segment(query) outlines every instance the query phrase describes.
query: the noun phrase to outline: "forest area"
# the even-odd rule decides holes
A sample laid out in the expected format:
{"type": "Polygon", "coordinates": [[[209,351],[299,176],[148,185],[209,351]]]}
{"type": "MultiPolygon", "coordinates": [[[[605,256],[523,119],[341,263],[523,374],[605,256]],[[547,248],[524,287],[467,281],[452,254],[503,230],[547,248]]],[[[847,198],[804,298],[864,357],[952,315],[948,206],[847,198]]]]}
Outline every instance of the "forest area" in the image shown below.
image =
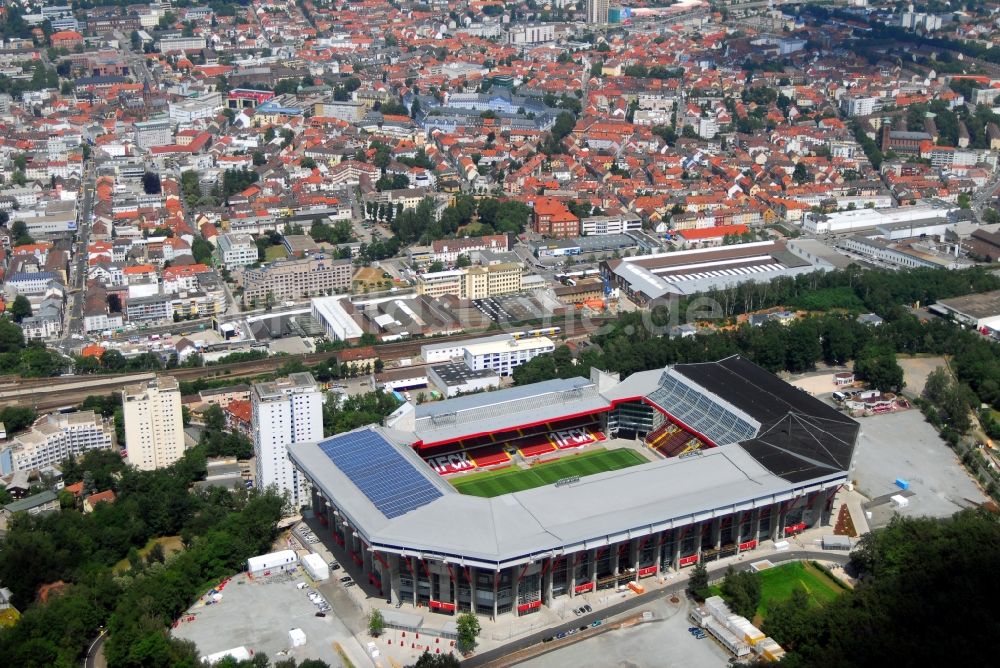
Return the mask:
{"type": "Polygon", "coordinates": [[[110,668],[197,665],[199,654],[194,646],[168,637],[167,628],[207,584],[241,569],[248,557],[268,550],[275,536],[274,527],[282,512],[283,500],[271,492],[211,490],[191,493],[188,487],[205,474],[205,449],[199,446],[169,468],[148,472],[127,468],[117,452],[91,451],[78,462],[68,461],[62,465],[66,484],[81,482],[94,491],[112,490],[118,498],[111,504],[99,504],[89,515],[78,511],[69,492],[59,495],[63,511],[47,515],[15,517],[0,551],[0,578],[12,591],[14,604],[23,612],[16,626],[0,630],[0,653],[6,664],[28,667],[76,666],[102,625],[112,632],[104,648],[110,668]],[[153,550],[143,559],[137,553],[151,538],[177,535],[185,549],[167,560],[162,551],[153,550]],[[57,582],[44,600],[35,598],[40,586],[57,582]],[[112,567],[125,558],[129,565],[125,571],[115,572],[112,567]]]}

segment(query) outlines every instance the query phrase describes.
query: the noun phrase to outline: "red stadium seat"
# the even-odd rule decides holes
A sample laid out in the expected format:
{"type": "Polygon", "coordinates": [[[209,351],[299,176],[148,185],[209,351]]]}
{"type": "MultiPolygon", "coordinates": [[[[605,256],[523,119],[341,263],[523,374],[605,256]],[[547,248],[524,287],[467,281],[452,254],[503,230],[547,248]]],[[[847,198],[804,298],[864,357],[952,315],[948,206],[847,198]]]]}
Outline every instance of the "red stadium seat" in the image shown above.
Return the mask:
{"type": "Polygon", "coordinates": [[[479,467],[486,467],[509,462],[511,458],[501,445],[493,445],[478,448],[468,453],[475,464],[479,467]]]}
{"type": "Polygon", "coordinates": [[[532,457],[554,451],[556,448],[546,435],[535,437],[527,440],[518,445],[518,450],[523,457],[532,457]]]}

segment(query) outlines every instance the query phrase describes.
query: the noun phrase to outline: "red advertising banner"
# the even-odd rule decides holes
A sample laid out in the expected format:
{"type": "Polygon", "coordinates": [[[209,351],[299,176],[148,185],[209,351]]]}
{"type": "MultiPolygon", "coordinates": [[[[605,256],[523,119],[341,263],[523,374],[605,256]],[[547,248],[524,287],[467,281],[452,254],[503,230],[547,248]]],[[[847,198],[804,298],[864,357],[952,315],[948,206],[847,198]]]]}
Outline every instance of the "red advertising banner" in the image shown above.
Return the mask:
{"type": "Polygon", "coordinates": [[[682,567],[694,564],[698,562],[699,558],[700,557],[696,554],[688,556],[679,558],[679,566],[682,567]]]}
{"type": "Polygon", "coordinates": [[[518,605],[516,610],[521,613],[534,609],[541,608],[541,602],[542,601],[538,600],[527,603],[518,605]]]}
{"type": "Polygon", "coordinates": [[[753,549],[757,547],[758,541],[756,540],[750,540],[739,544],[740,551],[753,549]]]}
{"type": "Polygon", "coordinates": [[[645,577],[650,576],[655,574],[657,570],[657,566],[649,566],[651,567],[641,568],[638,571],[638,577],[645,577]]]}
{"type": "Polygon", "coordinates": [[[588,582],[583,584],[578,585],[574,588],[574,592],[577,594],[588,592],[594,589],[594,582],[588,582]]]}

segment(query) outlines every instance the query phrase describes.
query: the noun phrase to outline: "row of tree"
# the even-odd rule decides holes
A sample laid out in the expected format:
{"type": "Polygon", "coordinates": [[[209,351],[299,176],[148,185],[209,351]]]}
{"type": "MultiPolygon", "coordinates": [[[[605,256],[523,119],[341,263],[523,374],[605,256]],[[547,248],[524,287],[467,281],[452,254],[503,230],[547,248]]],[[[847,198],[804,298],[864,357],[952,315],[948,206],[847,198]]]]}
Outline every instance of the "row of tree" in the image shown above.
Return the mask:
{"type": "Polygon", "coordinates": [[[741,353],[770,371],[806,371],[821,360],[829,364],[842,364],[854,359],[856,372],[881,390],[898,390],[902,385],[902,373],[894,359],[897,353],[950,355],[957,383],[970,391],[958,393],[969,403],[978,401],[1000,407],[1000,360],[991,341],[939,318],[923,323],[898,303],[929,302],[942,298],[995,289],[998,279],[978,269],[953,273],[944,269],[895,272],[830,272],[821,276],[780,279],[767,284],[744,284],[730,290],[716,291],[644,313],[621,314],[609,331],[591,337],[598,347],[584,351],[574,363],[567,351],[557,350],[556,355],[539,357],[515,369],[514,382],[523,384],[554,377],[587,375],[589,368],[614,369],[624,375],[673,363],[710,361],[741,353]],[[671,313],[679,313],[678,322],[731,318],[748,310],[798,302],[833,310],[827,314],[799,319],[786,326],[770,323],[760,327],[742,326],[714,330],[694,337],[670,338],[661,335],[672,322],[671,313]],[[858,310],[871,310],[883,316],[886,322],[877,327],[862,324],[854,317],[858,310]]]}

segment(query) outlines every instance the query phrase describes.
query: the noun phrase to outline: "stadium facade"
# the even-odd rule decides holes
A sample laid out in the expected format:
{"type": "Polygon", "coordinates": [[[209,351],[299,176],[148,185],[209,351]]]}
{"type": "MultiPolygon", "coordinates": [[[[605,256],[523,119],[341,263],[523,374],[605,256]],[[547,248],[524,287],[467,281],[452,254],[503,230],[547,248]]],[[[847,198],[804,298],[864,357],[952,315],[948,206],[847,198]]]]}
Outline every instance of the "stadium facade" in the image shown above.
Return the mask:
{"type": "Polygon", "coordinates": [[[482,615],[529,614],[559,597],[623,585],[662,573],[740,553],[828,521],[836,491],[848,481],[859,427],[852,419],[737,355],[714,363],[681,364],[620,379],[597,371],[592,378],[561,379],[401,409],[382,426],[370,426],[318,442],[290,446],[290,457],[313,484],[312,508],[331,537],[367,576],[370,586],[388,598],[445,612],[472,610],[482,615]],[[625,439],[647,452],[648,463],[489,498],[461,494],[446,481],[448,476],[478,469],[520,465],[573,448],[624,447],[625,439]]]}

